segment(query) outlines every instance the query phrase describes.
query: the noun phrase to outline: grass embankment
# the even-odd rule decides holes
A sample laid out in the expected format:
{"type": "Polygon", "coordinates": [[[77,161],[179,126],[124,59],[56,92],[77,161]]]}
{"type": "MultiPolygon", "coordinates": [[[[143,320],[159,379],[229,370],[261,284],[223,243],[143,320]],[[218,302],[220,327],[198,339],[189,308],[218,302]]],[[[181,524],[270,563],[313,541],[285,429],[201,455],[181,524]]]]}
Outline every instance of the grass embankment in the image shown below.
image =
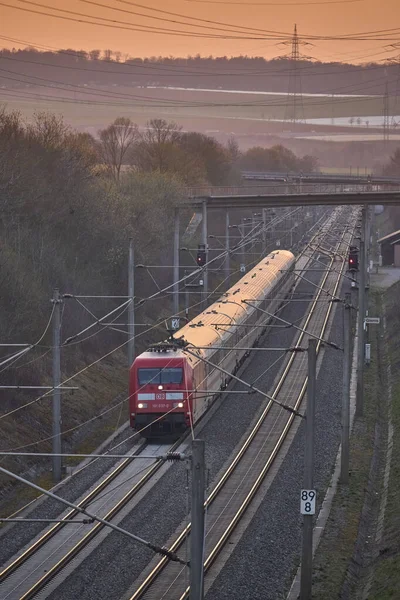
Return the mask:
{"type": "Polygon", "coordinates": [[[400,598],[400,515],[399,507],[400,499],[400,318],[399,303],[400,283],[391,287],[386,294],[385,300],[387,323],[386,350],[390,365],[392,392],[391,416],[393,428],[393,441],[387,504],[385,515],[383,536],[375,566],[373,581],[369,600],[391,600],[400,598]]]}
{"type": "MultiPolygon", "coordinates": [[[[117,351],[114,356],[101,362],[78,376],[71,384],[79,387],[78,391],[62,397],[62,412],[63,418],[62,431],[66,432],[63,438],[63,452],[90,454],[121,425],[128,419],[127,401],[121,402],[127,397],[128,379],[128,371],[124,354],[117,351]]],[[[2,475],[0,481],[8,490],[0,504],[1,515],[8,515],[39,495],[29,486],[16,484],[2,475]]],[[[40,431],[36,430],[36,435],[30,435],[29,443],[48,438],[51,434],[52,420],[51,395],[35,405],[34,421],[40,424],[40,431]]],[[[53,485],[50,460],[42,459],[35,467],[36,477],[33,471],[30,477],[37,485],[49,490],[53,485]]],[[[26,431],[13,426],[12,419],[3,421],[3,428],[6,425],[10,427],[7,437],[11,448],[20,448],[27,444],[26,431]]],[[[5,465],[13,471],[21,472],[21,463],[12,463],[5,465]]],[[[51,439],[40,446],[40,451],[51,452],[51,439]]],[[[64,459],[65,466],[74,466],[83,459],[64,459]]],[[[36,446],[26,448],[26,451],[35,451],[36,446]]]]}
{"type": "MultiPolygon", "coordinates": [[[[373,455],[375,427],[378,411],[378,403],[383,396],[382,385],[379,376],[379,369],[382,369],[382,362],[377,360],[378,352],[378,346],[381,342],[379,328],[370,329],[371,353],[372,359],[370,367],[365,370],[364,417],[356,419],[353,429],[350,445],[350,480],[348,486],[339,486],[333,504],[330,517],[315,559],[314,568],[313,600],[333,600],[342,598],[342,592],[345,581],[348,586],[349,598],[353,598],[353,588],[357,581],[352,572],[357,567],[354,557],[357,539],[359,534],[360,516],[363,509],[370,472],[371,462],[373,455]]],[[[379,295],[373,294],[371,298],[371,315],[378,311],[379,295]]]]}

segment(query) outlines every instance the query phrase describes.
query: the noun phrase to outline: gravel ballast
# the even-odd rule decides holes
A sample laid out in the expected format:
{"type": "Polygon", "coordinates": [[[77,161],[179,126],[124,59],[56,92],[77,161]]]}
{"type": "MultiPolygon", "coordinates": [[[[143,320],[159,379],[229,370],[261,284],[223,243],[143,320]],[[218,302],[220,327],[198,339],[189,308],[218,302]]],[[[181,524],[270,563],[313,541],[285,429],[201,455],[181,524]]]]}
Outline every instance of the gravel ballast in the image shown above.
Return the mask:
{"type": "MultiPolygon", "coordinates": [[[[120,534],[110,533],[102,544],[97,547],[49,597],[53,600],[75,600],[78,596],[81,600],[119,598],[123,596],[153,556],[152,552],[143,547],[125,540],[120,534]]],[[[171,466],[166,475],[155,484],[151,491],[119,525],[124,528],[154,543],[164,544],[188,514],[187,473],[185,465],[179,463],[171,466]]],[[[206,460],[212,482],[237,445],[263,403],[257,396],[228,394],[217,411],[201,432],[201,437],[206,441],[206,460]]],[[[263,376],[259,377],[278,356],[275,352],[270,354],[257,352],[241,376],[247,381],[254,382],[258,377],[257,384],[261,389],[270,389],[281,365],[281,360],[263,376]]],[[[274,329],[268,337],[268,345],[285,347],[293,345],[294,329],[274,329]]],[[[281,316],[290,321],[299,321],[305,309],[305,303],[295,302],[285,307],[281,316]]],[[[310,285],[304,282],[297,287],[297,292],[310,293],[310,285]]],[[[329,363],[331,372],[336,369],[337,356],[335,353],[329,363]]],[[[311,275],[319,279],[321,272],[311,275]]],[[[243,389],[238,385],[234,389],[243,389]]]]}
{"type": "MultiPolygon", "coordinates": [[[[206,595],[206,600],[245,600],[249,599],[278,600],[286,598],[300,559],[301,547],[301,524],[299,492],[302,487],[305,439],[305,422],[300,427],[279,472],[247,529],[229,559],[206,595]]],[[[317,396],[315,430],[315,473],[314,480],[318,495],[318,505],[322,502],[325,490],[329,482],[339,446],[341,427],[340,417],[341,395],[341,379],[342,357],[341,353],[331,348],[326,348],[317,380],[317,396]]],[[[330,338],[340,345],[342,341],[341,311],[337,311],[335,317],[330,338]]]]}
{"type": "MultiPolygon", "coordinates": [[[[63,483],[54,493],[71,502],[75,502],[108,471],[111,467],[117,463],[119,459],[109,459],[105,460],[99,459],[63,483]]],[[[48,526],[42,523],[24,523],[7,526],[0,534],[0,564],[4,564],[22,548],[48,526]]],[[[41,498],[32,508],[19,515],[35,519],[53,519],[58,517],[65,508],[61,503],[48,498],[41,498]]],[[[102,452],[121,444],[116,451],[120,454],[128,452],[140,442],[137,436],[132,438],[133,433],[130,428],[126,428],[113,439],[111,443],[103,448],[102,452]]]]}

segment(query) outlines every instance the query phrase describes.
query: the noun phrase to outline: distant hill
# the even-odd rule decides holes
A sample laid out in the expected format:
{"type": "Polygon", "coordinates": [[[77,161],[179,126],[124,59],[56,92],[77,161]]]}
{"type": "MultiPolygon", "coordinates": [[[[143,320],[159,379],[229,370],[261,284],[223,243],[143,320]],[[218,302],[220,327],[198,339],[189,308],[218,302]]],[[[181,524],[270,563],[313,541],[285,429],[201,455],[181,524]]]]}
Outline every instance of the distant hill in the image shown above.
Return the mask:
{"type": "MultiPolygon", "coordinates": [[[[67,49],[53,52],[28,48],[21,50],[0,50],[0,87],[17,88],[40,85],[45,87],[60,85],[131,86],[172,86],[240,90],[254,90],[287,93],[293,66],[289,59],[266,60],[261,57],[216,57],[202,58],[198,56],[183,58],[165,57],[133,58],[109,51],[102,54],[98,49],[88,52],[67,49]]],[[[398,84],[398,65],[372,63],[361,65],[299,61],[296,69],[301,78],[303,93],[384,94],[387,80],[390,95],[396,95],[398,84]]]]}

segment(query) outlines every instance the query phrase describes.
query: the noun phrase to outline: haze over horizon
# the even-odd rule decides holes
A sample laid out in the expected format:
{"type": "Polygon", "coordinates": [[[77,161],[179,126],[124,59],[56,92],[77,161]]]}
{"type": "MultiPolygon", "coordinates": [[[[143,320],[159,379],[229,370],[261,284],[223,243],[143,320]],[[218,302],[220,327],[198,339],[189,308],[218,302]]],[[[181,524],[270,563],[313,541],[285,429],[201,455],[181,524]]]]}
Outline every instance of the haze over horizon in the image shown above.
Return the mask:
{"type": "Polygon", "coordinates": [[[67,48],[88,50],[95,49],[110,49],[132,56],[182,56],[193,55],[236,56],[240,54],[251,56],[263,56],[268,59],[290,53],[290,45],[284,46],[281,41],[289,38],[296,22],[300,38],[313,45],[301,45],[300,52],[305,56],[324,61],[361,62],[377,62],[400,54],[400,27],[393,30],[393,23],[400,15],[399,0],[320,0],[285,0],[280,2],[207,0],[172,0],[168,3],[154,0],[145,5],[126,0],[111,0],[107,6],[103,0],[54,0],[51,4],[22,0],[0,1],[0,13],[3,27],[0,31],[0,43],[3,48],[24,48],[28,43],[38,47],[67,48]],[[352,39],[315,39],[315,36],[328,37],[348,36],[352,39]],[[371,32],[362,39],[357,34],[371,32]]]}

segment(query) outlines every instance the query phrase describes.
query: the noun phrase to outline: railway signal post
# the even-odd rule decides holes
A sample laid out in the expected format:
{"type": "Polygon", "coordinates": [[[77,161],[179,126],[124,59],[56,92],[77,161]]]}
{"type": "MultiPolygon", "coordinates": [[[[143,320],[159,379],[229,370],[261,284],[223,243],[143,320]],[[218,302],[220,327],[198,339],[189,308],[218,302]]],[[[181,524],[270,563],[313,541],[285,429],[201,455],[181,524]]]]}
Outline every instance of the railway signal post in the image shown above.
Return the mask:
{"type": "Polygon", "coordinates": [[[190,600],[203,600],[204,594],[204,534],[205,518],[204,511],[205,489],[205,441],[194,439],[192,443],[192,494],[191,517],[191,537],[190,542],[191,546],[190,563],[190,600]]]}
{"type": "Polygon", "coordinates": [[[306,425],[305,463],[304,472],[304,489],[301,490],[301,499],[300,503],[303,520],[302,555],[301,564],[300,595],[300,600],[311,600],[312,594],[312,569],[313,547],[313,516],[315,513],[316,493],[313,488],[314,462],[314,436],[315,414],[316,384],[316,363],[317,357],[316,353],[317,339],[310,339],[308,343],[308,371],[307,394],[306,425]]]}
{"type": "Polygon", "coordinates": [[[53,424],[52,431],[53,437],[52,444],[53,480],[55,484],[61,480],[62,461],[61,456],[61,393],[60,389],[61,381],[61,358],[60,360],[61,348],[61,308],[62,300],[59,294],[59,290],[55,288],[52,302],[54,307],[53,318],[53,389],[53,424]]]}

